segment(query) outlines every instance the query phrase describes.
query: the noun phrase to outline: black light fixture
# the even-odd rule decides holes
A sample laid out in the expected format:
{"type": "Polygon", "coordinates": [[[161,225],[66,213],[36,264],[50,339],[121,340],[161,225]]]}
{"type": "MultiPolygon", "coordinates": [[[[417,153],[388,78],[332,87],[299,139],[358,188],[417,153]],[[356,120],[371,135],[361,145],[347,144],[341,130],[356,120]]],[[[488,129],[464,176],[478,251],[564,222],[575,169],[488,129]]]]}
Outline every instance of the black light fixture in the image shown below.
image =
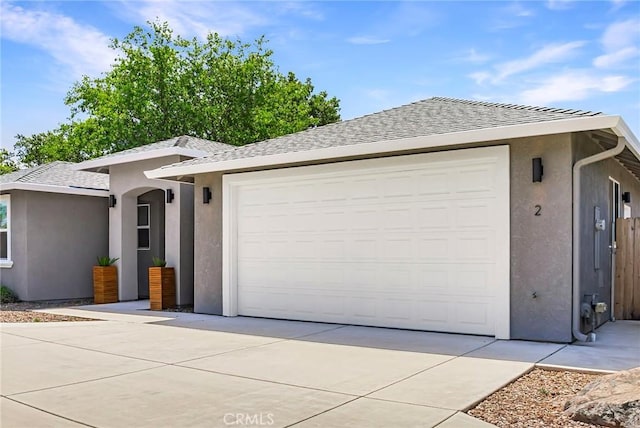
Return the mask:
{"type": "Polygon", "coordinates": [[[175,195],[174,194],[172,189],[171,188],[167,188],[169,189],[166,189],[166,203],[171,203],[173,200],[175,195]]]}
{"type": "Polygon", "coordinates": [[[629,192],[625,192],[623,193],[622,194],[622,201],[625,203],[631,203],[631,193],[629,192]]]}
{"type": "Polygon", "coordinates": [[[212,194],[209,187],[203,187],[203,203],[205,204],[209,204],[210,200],[211,200],[212,194]]]}
{"type": "Polygon", "coordinates": [[[542,158],[538,157],[539,158],[533,158],[532,161],[532,181],[535,182],[540,182],[542,181],[543,173],[543,169],[542,158]]]}
{"type": "Polygon", "coordinates": [[[109,194],[109,208],[112,208],[116,206],[117,199],[116,199],[115,195],[111,194],[110,196],[109,194]]]}

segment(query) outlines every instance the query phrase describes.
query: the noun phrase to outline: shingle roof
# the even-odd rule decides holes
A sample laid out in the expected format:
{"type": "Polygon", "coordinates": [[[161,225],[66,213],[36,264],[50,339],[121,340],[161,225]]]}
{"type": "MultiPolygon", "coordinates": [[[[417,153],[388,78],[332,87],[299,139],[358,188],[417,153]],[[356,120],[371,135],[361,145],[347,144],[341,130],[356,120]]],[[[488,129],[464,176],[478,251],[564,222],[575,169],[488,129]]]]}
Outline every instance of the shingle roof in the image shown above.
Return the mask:
{"type": "Polygon", "coordinates": [[[0,185],[12,183],[24,183],[56,186],[85,189],[103,190],[108,191],[109,187],[109,179],[108,175],[97,173],[81,171],[77,171],[71,168],[74,164],[70,162],[56,161],[50,163],[26,169],[21,170],[8,174],[0,175],[0,185]]]}
{"type": "Polygon", "coordinates": [[[227,144],[189,136],[184,135],[161,141],[109,154],[93,159],[91,161],[114,158],[125,155],[148,152],[160,149],[164,149],[174,147],[180,147],[188,149],[197,150],[207,153],[213,154],[221,151],[225,151],[234,148],[235,146],[227,144]]]}
{"type": "MultiPolygon", "coordinates": [[[[482,129],[600,115],[601,113],[577,110],[472,101],[440,97],[434,97],[395,108],[357,118],[239,147],[200,158],[193,159],[178,163],[182,166],[212,163],[237,159],[311,150],[332,147],[361,144],[400,139],[482,129]]],[[[163,166],[167,169],[178,164],[163,166]]]]}

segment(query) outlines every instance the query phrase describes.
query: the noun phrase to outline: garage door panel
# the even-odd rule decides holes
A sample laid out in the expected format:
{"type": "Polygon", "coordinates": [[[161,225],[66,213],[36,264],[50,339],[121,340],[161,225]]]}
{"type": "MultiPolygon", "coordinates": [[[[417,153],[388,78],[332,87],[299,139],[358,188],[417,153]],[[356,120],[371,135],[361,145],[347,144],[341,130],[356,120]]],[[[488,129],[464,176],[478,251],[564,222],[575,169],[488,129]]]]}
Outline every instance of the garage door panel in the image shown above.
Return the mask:
{"type": "Polygon", "coordinates": [[[243,173],[229,179],[233,205],[232,263],[236,266],[231,277],[237,290],[237,313],[247,315],[494,335],[495,328],[496,297],[505,292],[505,271],[508,267],[508,253],[497,247],[499,237],[508,238],[508,176],[508,150],[471,149],[460,151],[460,156],[438,154],[405,156],[406,164],[395,159],[387,164],[382,160],[349,162],[331,166],[293,168],[286,172],[243,173]]]}

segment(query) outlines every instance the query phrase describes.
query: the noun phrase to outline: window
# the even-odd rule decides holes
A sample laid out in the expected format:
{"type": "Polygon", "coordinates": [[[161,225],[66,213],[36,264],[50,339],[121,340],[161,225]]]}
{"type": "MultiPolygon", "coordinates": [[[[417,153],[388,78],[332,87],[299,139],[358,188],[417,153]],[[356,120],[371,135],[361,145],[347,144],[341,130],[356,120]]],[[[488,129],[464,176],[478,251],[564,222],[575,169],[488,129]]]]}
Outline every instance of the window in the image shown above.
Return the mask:
{"type": "Polygon", "coordinates": [[[138,204],[137,209],[137,223],[138,245],[138,250],[150,250],[150,204],[138,204]]]}
{"type": "Polygon", "coordinates": [[[10,229],[11,225],[10,210],[10,195],[0,195],[0,267],[12,267],[11,256],[11,238],[10,229]]]}

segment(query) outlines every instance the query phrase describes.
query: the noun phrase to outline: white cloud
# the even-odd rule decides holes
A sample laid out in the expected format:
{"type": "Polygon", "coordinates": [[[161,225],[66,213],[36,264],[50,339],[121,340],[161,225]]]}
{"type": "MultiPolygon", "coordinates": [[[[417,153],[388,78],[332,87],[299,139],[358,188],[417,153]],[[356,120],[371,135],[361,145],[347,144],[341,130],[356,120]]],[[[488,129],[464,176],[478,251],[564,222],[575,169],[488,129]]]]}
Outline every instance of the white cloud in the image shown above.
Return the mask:
{"type": "Polygon", "coordinates": [[[497,75],[495,79],[497,81],[501,80],[513,75],[534,69],[547,64],[566,61],[573,52],[586,44],[582,40],[561,44],[553,44],[547,45],[537,51],[528,57],[503,63],[496,66],[497,75]]]}
{"type": "Polygon", "coordinates": [[[534,16],[534,12],[530,9],[526,8],[520,3],[513,3],[507,7],[506,6],[505,11],[517,17],[527,17],[534,16]]]}
{"type": "Polygon", "coordinates": [[[640,36],[640,19],[630,19],[623,21],[615,22],[607,27],[601,39],[601,42],[605,50],[609,52],[630,46],[638,43],[640,36]]]}
{"type": "Polygon", "coordinates": [[[618,10],[624,6],[627,2],[627,0],[611,0],[612,5],[612,12],[614,12],[618,10]]]}
{"type": "Polygon", "coordinates": [[[490,25],[491,30],[495,31],[506,30],[516,28],[527,24],[529,21],[535,14],[533,10],[526,7],[521,2],[513,2],[504,7],[497,9],[490,25]]]}
{"type": "Polygon", "coordinates": [[[392,94],[390,91],[383,89],[375,88],[371,88],[373,89],[367,89],[363,90],[363,93],[365,97],[378,101],[387,101],[388,99],[392,94]]]}
{"type": "Polygon", "coordinates": [[[618,92],[624,89],[634,81],[626,76],[614,75],[600,76],[585,70],[569,70],[559,74],[555,74],[539,84],[537,87],[525,90],[521,92],[519,98],[523,103],[533,105],[547,105],[561,101],[581,100],[590,97],[595,93],[602,92],[608,93],[613,92],[618,92]]]}
{"type": "Polygon", "coordinates": [[[599,68],[612,68],[616,66],[620,65],[624,63],[628,60],[636,57],[640,55],[640,49],[634,46],[624,48],[611,53],[602,55],[595,58],[593,62],[593,65],[599,68]]]}
{"type": "Polygon", "coordinates": [[[467,51],[457,59],[462,61],[472,63],[479,64],[487,62],[491,57],[486,54],[482,54],[478,52],[472,48],[467,51]]]}
{"type": "MultiPolygon", "coordinates": [[[[600,40],[604,53],[594,59],[593,65],[599,68],[611,68],[620,66],[624,66],[626,62],[639,56],[640,52],[638,45],[640,45],[640,19],[630,19],[623,21],[615,22],[606,28],[600,40]]],[[[637,69],[637,62],[635,66],[637,69]]]]}
{"type": "Polygon", "coordinates": [[[489,80],[492,76],[492,74],[487,72],[476,72],[469,75],[469,77],[475,81],[477,85],[482,85],[489,80]]]}
{"type": "Polygon", "coordinates": [[[115,53],[108,47],[110,42],[109,37],[93,27],[78,23],[68,16],[40,10],[27,9],[2,1],[0,8],[0,23],[2,27],[2,38],[33,46],[45,51],[50,55],[60,64],[67,68],[74,79],[80,77],[85,74],[95,76],[102,72],[107,71],[115,58],[115,53]]]}
{"type": "Polygon", "coordinates": [[[196,1],[190,2],[186,5],[178,0],[145,0],[135,1],[123,0],[112,4],[117,12],[124,18],[138,25],[142,22],[151,21],[168,22],[175,33],[185,37],[197,36],[204,39],[209,32],[215,32],[223,36],[243,35],[250,28],[264,25],[268,23],[266,16],[257,13],[256,8],[251,7],[252,3],[212,2],[200,2],[196,1]]]}
{"type": "Polygon", "coordinates": [[[546,7],[551,10],[565,10],[569,9],[573,7],[573,0],[548,0],[546,3],[546,7]]]}
{"type": "Polygon", "coordinates": [[[385,39],[373,37],[365,36],[357,36],[346,39],[349,43],[359,45],[369,45],[384,44],[389,42],[389,39],[385,39]]]}

